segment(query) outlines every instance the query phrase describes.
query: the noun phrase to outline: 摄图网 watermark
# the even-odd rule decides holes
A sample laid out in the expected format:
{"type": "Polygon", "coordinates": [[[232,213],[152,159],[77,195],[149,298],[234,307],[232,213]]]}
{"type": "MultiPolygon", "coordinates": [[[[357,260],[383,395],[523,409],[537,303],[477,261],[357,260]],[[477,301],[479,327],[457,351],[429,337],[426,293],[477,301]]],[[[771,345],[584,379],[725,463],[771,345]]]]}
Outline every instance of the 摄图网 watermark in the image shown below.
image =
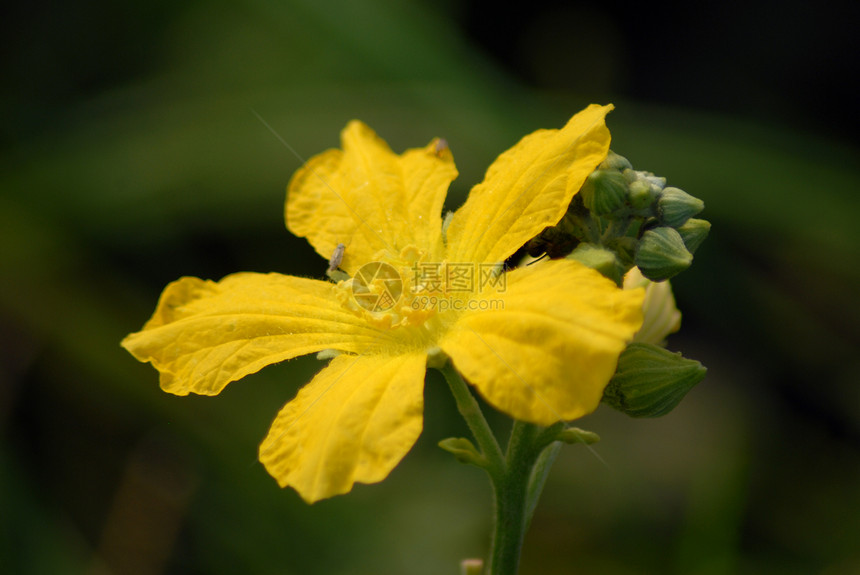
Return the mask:
{"type": "Polygon", "coordinates": [[[483,311],[504,309],[503,299],[474,298],[489,293],[503,293],[506,288],[506,277],[502,264],[434,262],[416,262],[411,266],[408,278],[403,278],[397,268],[385,262],[370,262],[359,269],[353,278],[352,285],[353,297],[358,305],[370,311],[385,312],[399,304],[408,306],[415,311],[425,310],[444,311],[483,311]]]}

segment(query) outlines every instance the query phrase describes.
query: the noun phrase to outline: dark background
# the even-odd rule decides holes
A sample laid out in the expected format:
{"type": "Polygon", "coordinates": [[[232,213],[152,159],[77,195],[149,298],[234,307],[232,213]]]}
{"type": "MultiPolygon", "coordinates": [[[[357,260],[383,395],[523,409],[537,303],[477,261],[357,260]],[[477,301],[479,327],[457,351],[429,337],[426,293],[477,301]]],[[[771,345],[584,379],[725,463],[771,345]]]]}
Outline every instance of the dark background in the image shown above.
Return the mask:
{"type": "Polygon", "coordinates": [[[310,507],[276,485],[255,460],[256,448],[280,406],[320,368],[314,357],[278,365],[232,385],[217,398],[173,397],[159,391],[155,371],[128,356],[117,343],[147,319],[164,284],[184,274],[215,278],[243,269],[321,276],[326,264],[283,228],[283,187],[303,159],[337,144],[338,131],[353,117],[367,121],[398,151],[444,136],[451,144],[461,175],[452,187],[448,207],[456,208],[496,155],[536,128],[557,127],[590,101],[616,103],[609,120],[615,150],[704,200],[713,231],[690,270],[673,282],[685,325],[668,345],[708,365],[709,375],[674,412],[659,420],[631,420],[604,407],[576,424],[601,434],[594,452],[566,447],[552,473],[526,543],[522,573],[855,573],[860,571],[860,393],[857,352],[860,343],[858,195],[856,3],[754,1],[734,8],[723,3],[572,3],[533,1],[511,9],[490,2],[299,1],[248,0],[236,2],[29,2],[3,8],[0,29],[0,81],[2,85],[0,160],[0,571],[12,573],[455,573],[458,559],[485,553],[491,501],[482,473],[458,464],[434,445],[444,437],[466,434],[438,374],[427,376],[425,430],[419,443],[386,481],[310,507]],[[297,152],[295,156],[255,116],[255,111],[297,152]]]}

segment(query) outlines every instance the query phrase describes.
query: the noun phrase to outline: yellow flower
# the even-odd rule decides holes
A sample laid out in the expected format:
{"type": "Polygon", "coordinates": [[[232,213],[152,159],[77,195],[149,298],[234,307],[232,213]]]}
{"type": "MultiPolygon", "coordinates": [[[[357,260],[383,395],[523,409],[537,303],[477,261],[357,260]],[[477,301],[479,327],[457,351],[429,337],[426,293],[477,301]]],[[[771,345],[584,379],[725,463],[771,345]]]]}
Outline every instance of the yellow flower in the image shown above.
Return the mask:
{"type": "Polygon", "coordinates": [[[185,277],[167,286],[154,314],[141,331],[127,336],[122,345],[140,361],[151,362],[160,372],[161,388],[171,393],[216,395],[228,384],[273,363],[326,349],[334,352],[332,361],[281,410],[260,447],[259,458],[282,486],[293,486],[308,503],[349,491],[355,482],[381,482],[410,449],[422,430],[423,385],[428,353],[441,349],[490,404],[516,418],[544,425],[574,419],[594,410],[624,348],[642,322],[642,290],[624,291],[589,268],[570,260],[548,261],[501,274],[499,264],[543,229],[558,222],[587,175],[606,157],[610,138],[603,119],[611,108],[593,105],[572,118],[561,130],[537,130],[499,157],[443,231],[441,212],[447,188],[457,174],[450,151],[441,139],[398,156],[365,125],[352,121],[342,133],[343,150],[330,150],[311,159],[289,182],[286,206],[287,227],[296,235],[307,238],[319,254],[337,266],[351,277],[336,283],[276,274],[237,273],[215,282],[185,277]]]}

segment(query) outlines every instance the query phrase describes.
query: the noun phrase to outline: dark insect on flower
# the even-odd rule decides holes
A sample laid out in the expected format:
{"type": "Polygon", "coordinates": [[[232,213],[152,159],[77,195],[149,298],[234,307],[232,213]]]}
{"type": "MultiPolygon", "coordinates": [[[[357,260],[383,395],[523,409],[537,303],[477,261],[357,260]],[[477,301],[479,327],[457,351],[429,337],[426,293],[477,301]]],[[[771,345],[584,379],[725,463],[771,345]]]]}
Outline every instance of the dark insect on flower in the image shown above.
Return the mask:
{"type": "Polygon", "coordinates": [[[535,257],[545,255],[551,258],[558,258],[563,257],[571,252],[578,242],[575,237],[562,231],[556,227],[547,227],[539,235],[528,242],[525,247],[526,251],[530,256],[535,257]]]}

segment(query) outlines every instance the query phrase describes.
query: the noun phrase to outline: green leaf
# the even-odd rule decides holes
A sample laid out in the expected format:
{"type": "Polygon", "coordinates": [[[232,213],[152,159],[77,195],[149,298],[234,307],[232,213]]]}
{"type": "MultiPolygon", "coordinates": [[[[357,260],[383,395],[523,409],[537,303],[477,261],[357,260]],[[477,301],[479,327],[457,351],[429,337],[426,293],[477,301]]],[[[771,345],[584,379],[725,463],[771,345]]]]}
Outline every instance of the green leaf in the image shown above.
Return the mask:
{"type": "Polygon", "coordinates": [[[575,444],[589,445],[598,442],[600,439],[599,435],[593,432],[574,427],[567,427],[559,432],[558,436],[558,440],[568,444],[575,444]]]}
{"type": "Polygon", "coordinates": [[[457,460],[462,463],[472,464],[481,467],[486,466],[486,460],[478,451],[471,441],[465,438],[456,438],[452,437],[443,440],[438,443],[439,447],[448,452],[454,455],[457,460]]]}

